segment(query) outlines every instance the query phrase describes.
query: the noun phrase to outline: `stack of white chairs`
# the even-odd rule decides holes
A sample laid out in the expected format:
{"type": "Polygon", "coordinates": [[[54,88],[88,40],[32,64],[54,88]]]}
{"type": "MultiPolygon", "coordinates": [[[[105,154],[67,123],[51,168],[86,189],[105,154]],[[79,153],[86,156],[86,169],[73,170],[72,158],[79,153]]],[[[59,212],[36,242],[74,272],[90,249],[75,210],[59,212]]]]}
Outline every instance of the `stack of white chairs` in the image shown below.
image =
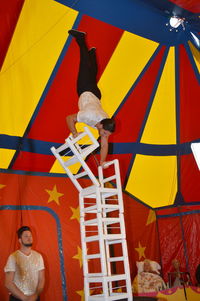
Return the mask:
{"type": "Polygon", "coordinates": [[[124,220],[124,213],[122,192],[120,176],[119,163],[117,159],[106,163],[104,167],[98,166],[98,180],[94,175],[88,166],[85,162],[85,158],[100,145],[86,126],[84,132],[80,134],[75,138],[69,136],[66,140],[65,144],[56,149],[52,146],[51,150],[60,163],[79,192],[80,220],[83,265],[85,301],[106,300],[133,300],[128,256],[124,220]],[[78,162],[82,165],[79,173],[75,174],[70,170],[70,166],[78,162]],[[85,146],[79,143],[85,135],[90,140],[90,144],[85,146]],[[80,184],[79,180],[85,178],[90,179],[86,181],[90,186],[83,186],[83,180],[80,184]],[[67,155],[67,161],[63,153],[71,152],[71,157],[67,155]],[[105,177],[104,173],[109,173],[109,177],[105,177]]]}

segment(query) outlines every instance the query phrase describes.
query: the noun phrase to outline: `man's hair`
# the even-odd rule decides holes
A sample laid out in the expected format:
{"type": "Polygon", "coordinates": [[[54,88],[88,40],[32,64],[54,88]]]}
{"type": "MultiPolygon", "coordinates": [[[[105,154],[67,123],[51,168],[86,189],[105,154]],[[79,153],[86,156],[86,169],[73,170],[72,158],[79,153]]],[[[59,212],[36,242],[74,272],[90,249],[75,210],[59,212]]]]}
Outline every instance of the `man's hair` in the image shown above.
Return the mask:
{"type": "Polygon", "coordinates": [[[111,118],[108,118],[101,120],[100,124],[101,123],[102,125],[104,130],[106,130],[112,133],[115,131],[115,120],[111,118]]]}
{"type": "Polygon", "coordinates": [[[17,234],[18,238],[21,238],[23,232],[26,231],[30,231],[31,233],[31,231],[30,227],[26,226],[24,226],[20,227],[17,231],[17,234]]]}

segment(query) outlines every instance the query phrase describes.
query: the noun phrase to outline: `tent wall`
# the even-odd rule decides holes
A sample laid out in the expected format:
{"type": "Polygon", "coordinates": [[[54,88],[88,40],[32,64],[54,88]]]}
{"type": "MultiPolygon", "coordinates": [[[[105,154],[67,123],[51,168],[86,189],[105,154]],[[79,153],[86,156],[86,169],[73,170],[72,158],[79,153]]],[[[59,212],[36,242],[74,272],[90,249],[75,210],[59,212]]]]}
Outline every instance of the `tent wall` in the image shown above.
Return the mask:
{"type": "MultiPolygon", "coordinates": [[[[15,250],[18,246],[16,231],[21,225],[29,225],[33,229],[34,241],[34,248],[43,254],[46,268],[46,281],[45,290],[42,296],[42,301],[65,300],[80,300],[83,295],[83,282],[79,216],[78,193],[68,178],[64,177],[30,175],[4,172],[0,174],[0,238],[1,250],[0,273],[0,294],[5,301],[8,295],[4,286],[4,275],[3,268],[9,254],[15,250]]],[[[198,262],[200,231],[200,206],[181,206],[169,209],[155,211],[145,206],[124,192],[124,209],[131,277],[132,281],[137,273],[136,266],[136,261],[140,261],[146,258],[160,262],[162,266],[162,275],[167,282],[167,275],[171,270],[171,262],[175,257],[181,261],[181,268],[189,271],[191,275],[193,284],[195,284],[195,272],[198,262]]]]}
{"type": "Polygon", "coordinates": [[[46,177],[11,174],[0,174],[0,198],[1,204],[0,209],[0,238],[1,250],[0,273],[0,295],[2,301],[8,300],[8,294],[3,286],[4,280],[3,268],[6,262],[8,255],[15,250],[18,246],[16,231],[21,225],[29,225],[33,229],[34,241],[34,248],[42,254],[44,258],[46,270],[46,282],[45,289],[42,300],[72,300],[80,300],[78,293],[82,291],[83,287],[82,272],[82,261],[80,255],[79,215],[77,210],[78,204],[77,193],[71,182],[63,178],[46,177]]]}
{"type": "MultiPolygon", "coordinates": [[[[80,236],[78,193],[68,178],[64,177],[44,176],[40,176],[5,172],[0,174],[0,240],[1,250],[0,273],[0,295],[3,301],[8,301],[8,294],[4,286],[4,274],[3,269],[5,265],[8,255],[15,250],[18,246],[16,231],[21,225],[28,225],[33,229],[34,243],[34,248],[42,254],[44,258],[46,269],[46,282],[45,289],[41,299],[43,301],[63,300],[78,301],[83,297],[83,283],[82,260],[80,236]]],[[[125,220],[127,236],[128,248],[132,280],[136,273],[136,261],[148,258],[159,261],[159,251],[155,212],[149,208],[137,202],[131,197],[124,193],[125,220]]],[[[87,178],[83,181],[87,182],[87,178]]]]}

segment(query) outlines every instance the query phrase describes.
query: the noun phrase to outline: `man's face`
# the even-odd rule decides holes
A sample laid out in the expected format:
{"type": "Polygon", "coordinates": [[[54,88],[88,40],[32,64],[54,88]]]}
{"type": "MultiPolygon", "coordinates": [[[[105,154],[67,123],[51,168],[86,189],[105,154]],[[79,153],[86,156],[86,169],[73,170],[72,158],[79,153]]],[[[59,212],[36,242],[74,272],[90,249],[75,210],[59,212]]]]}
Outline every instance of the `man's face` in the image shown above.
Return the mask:
{"type": "Polygon", "coordinates": [[[27,247],[31,247],[33,243],[33,239],[32,234],[31,232],[27,230],[26,232],[25,230],[22,234],[21,238],[19,240],[22,245],[27,247]]]}
{"type": "Polygon", "coordinates": [[[100,136],[103,137],[109,137],[111,134],[111,132],[107,130],[104,130],[102,127],[99,131],[100,136]]]}

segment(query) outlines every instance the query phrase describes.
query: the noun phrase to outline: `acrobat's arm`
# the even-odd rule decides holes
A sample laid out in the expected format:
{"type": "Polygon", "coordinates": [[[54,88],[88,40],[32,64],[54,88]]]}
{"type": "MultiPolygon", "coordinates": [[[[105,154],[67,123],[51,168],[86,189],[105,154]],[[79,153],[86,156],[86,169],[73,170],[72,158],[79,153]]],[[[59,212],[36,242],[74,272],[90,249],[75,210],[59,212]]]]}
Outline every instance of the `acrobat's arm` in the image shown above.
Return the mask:
{"type": "Polygon", "coordinates": [[[108,152],[108,137],[103,137],[105,136],[101,137],[101,142],[100,157],[100,165],[103,166],[106,161],[106,159],[108,152]]]}
{"type": "Polygon", "coordinates": [[[67,125],[69,129],[73,136],[73,137],[77,137],[78,133],[76,129],[76,126],[75,126],[77,122],[77,114],[74,114],[70,115],[66,117],[67,125]]]}

